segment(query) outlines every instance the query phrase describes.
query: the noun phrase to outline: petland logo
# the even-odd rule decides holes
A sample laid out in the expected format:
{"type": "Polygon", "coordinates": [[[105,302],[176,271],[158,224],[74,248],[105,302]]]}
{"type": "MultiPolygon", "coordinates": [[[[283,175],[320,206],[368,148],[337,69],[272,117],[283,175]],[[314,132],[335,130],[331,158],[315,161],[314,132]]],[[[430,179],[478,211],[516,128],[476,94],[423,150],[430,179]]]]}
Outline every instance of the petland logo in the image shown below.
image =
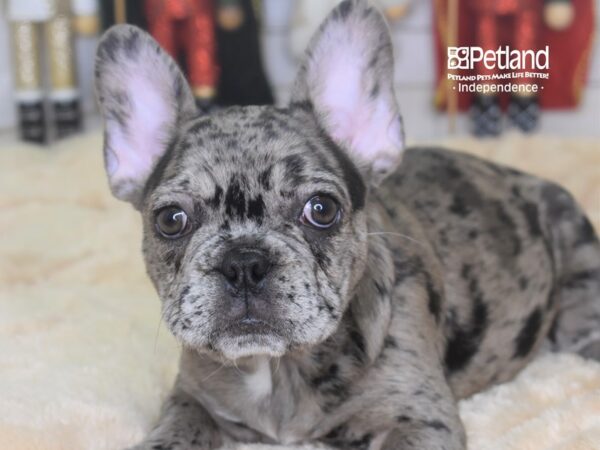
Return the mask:
{"type": "Polygon", "coordinates": [[[477,63],[481,63],[489,70],[548,70],[550,58],[549,45],[540,51],[528,50],[511,50],[509,46],[504,46],[497,49],[485,51],[480,47],[448,47],[448,69],[453,70],[470,70],[474,69],[477,63]]]}

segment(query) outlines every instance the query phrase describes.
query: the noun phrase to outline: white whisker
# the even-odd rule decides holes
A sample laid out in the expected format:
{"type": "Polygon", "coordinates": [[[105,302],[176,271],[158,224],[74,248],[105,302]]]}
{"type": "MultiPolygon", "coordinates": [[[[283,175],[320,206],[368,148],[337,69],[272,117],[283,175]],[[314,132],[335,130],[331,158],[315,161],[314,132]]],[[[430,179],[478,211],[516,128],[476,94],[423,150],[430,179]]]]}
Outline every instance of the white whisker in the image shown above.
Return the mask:
{"type": "Polygon", "coordinates": [[[225,367],[225,365],[221,363],[220,367],[219,367],[204,378],[203,377],[202,382],[204,382],[206,381],[220,371],[225,367]]]}

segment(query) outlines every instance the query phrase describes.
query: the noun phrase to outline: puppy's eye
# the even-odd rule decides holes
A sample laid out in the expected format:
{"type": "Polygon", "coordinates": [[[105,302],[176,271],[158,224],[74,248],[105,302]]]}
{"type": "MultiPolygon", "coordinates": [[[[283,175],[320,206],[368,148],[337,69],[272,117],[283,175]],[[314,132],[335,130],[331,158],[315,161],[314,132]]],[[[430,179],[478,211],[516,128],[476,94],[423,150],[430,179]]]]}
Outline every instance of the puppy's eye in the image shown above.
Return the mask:
{"type": "Polygon", "coordinates": [[[188,231],[188,216],[182,209],[176,206],[168,206],[158,211],[155,220],[157,230],[164,237],[172,239],[180,237],[188,231]]]}
{"type": "Polygon", "coordinates": [[[339,220],[340,212],[338,205],[331,197],[325,196],[315,196],[306,203],[304,207],[301,220],[305,223],[320,229],[325,229],[334,225],[339,220]]]}

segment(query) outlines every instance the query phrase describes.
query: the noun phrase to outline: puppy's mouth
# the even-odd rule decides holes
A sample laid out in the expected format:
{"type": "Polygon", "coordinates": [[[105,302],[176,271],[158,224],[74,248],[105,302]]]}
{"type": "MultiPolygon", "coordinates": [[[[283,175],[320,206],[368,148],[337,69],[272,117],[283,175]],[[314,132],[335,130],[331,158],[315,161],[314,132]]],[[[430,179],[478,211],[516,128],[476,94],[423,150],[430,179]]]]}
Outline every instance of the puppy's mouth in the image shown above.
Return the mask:
{"type": "Polygon", "coordinates": [[[279,357],[284,354],[288,346],[288,340],[284,331],[280,328],[266,321],[250,317],[245,317],[237,320],[232,320],[227,323],[222,325],[219,329],[212,333],[210,340],[215,350],[222,354],[227,359],[234,360],[250,356],[255,356],[264,355],[272,357],[279,357]]]}
{"type": "Polygon", "coordinates": [[[271,324],[263,320],[248,316],[242,318],[237,320],[233,320],[220,329],[218,334],[225,334],[231,336],[240,336],[263,335],[279,335],[281,334],[277,328],[271,324]]]}

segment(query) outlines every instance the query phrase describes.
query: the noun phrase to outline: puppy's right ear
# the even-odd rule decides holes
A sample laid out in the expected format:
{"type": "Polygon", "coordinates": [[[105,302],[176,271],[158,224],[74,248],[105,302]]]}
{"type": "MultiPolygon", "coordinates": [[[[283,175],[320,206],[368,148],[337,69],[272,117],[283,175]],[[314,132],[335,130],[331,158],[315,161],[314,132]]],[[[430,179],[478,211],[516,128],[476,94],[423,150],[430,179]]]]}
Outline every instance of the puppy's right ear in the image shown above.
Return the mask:
{"type": "Polygon", "coordinates": [[[175,62],[163,51],[155,40],[142,30],[130,25],[117,25],[107,31],[100,42],[97,50],[95,68],[95,81],[96,93],[105,128],[104,147],[105,166],[113,194],[118,198],[132,203],[136,208],[140,207],[145,184],[159,160],[165,153],[175,135],[175,130],[184,122],[197,114],[193,96],[185,79],[175,62]]]}

